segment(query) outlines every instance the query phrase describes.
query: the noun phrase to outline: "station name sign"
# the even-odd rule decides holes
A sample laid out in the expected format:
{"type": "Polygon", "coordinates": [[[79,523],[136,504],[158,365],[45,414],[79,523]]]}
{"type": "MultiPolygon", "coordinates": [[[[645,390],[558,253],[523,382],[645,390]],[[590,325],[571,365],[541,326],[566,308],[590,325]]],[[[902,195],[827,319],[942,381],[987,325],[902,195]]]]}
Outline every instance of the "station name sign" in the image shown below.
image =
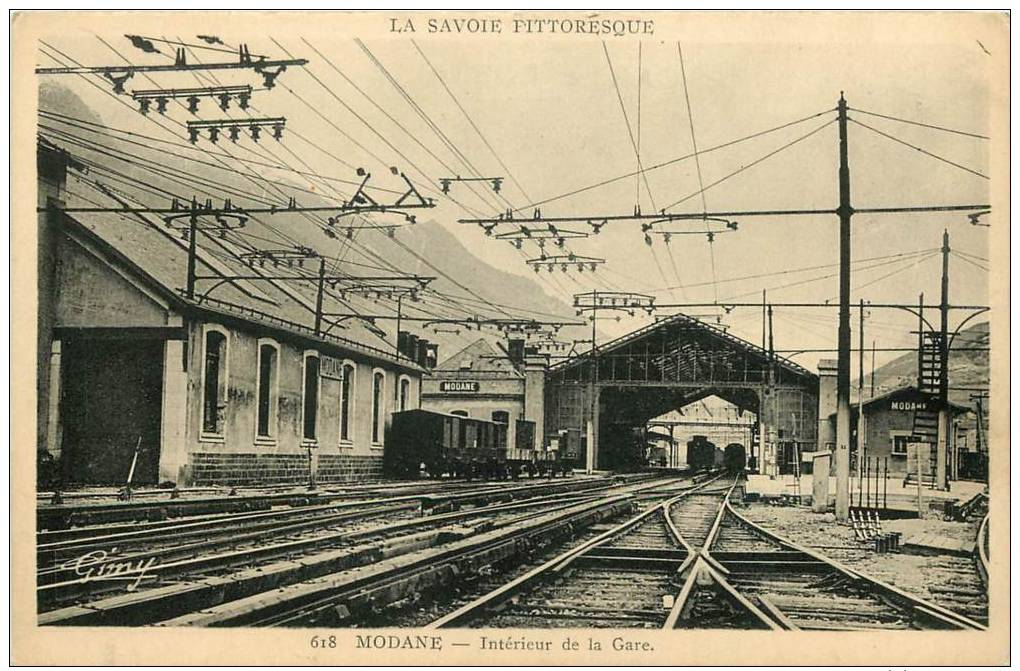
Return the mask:
{"type": "Polygon", "coordinates": [[[451,393],[477,393],[479,390],[479,383],[476,381],[452,380],[446,380],[439,383],[439,388],[440,392],[451,393]]]}
{"type": "Polygon", "coordinates": [[[922,400],[895,400],[890,402],[890,410],[897,411],[909,411],[924,410],[928,409],[928,405],[926,401],[922,400]]]}
{"type": "Polygon", "coordinates": [[[343,360],[324,355],[320,355],[320,376],[340,380],[343,378],[343,360]]]}

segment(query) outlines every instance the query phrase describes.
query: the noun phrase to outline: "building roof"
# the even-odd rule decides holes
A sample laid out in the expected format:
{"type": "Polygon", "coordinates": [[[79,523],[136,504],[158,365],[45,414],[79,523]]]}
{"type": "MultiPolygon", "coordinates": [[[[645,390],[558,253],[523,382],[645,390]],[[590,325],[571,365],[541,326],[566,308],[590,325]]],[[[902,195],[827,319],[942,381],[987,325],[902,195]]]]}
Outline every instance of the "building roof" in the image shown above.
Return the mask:
{"type": "MultiPolygon", "coordinates": [[[[236,275],[300,275],[316,277],[317,261],[310,263],[308,268],[249,267],[237,255],[249,250],[209,234],[201,234],[197,253],[196,274],[219,278],[197,281],[194,299],[187,299],[183,291],[187,276],[188,242],[154,215],[138,213],[81,212],[61,215],[61,223],[68,231],[80,233],[103,250],[118,266],[140,278],[159,292],[179,311],[203,314],[207,318],[231,321],[285,338],[292,337],[318,346],[325,353],[333,349],[418,372],[425,370],[394,351],[394,345],[386,340],[385,333],[365,320],[351,318],[323,326],[324,335],[314,333],[316,286],[315,281],[222,280],[218,277],[236,275]]],[[[136,206],[109,192],[76,184],[67,193],[67,207],[115,207],[136,206]]],[[[350,313],[359,309],[351,296],[343,303],[325,292],[323,312],[350,313]]]]}
{"type": "Polygon", "coordinates": [[[517,378],[525,377],[512,362],[505,351],[497,351],[487,339],[480,338],[446,359],[433,369],[432,374],[437,377],[448,377],[452,375],[517,378]]]}
{"type": "MultiPolygon", "coordinates": [[[[914,385],[905,385],[865,400],[863,404],[866,408],[875,404],[898,397],[907,396],[921,396],[922,392],[914,385]]],[[[967,412],[971,409],[949,401],[950,408],[957,413],[967,412]]],[[[857,403],[851,403],[851,409],[855,409],[861,404],[857,403]]]]}
{"type": "MultiPolygon", "coordinates": [[[[725,357],[746,358],[754,360],[759,373],[766,368],[769,360],[769,353],[760,346],[732,335],[722,329],[693,317],[678,313],[597,347],[597,355],[600,359],[618,353],[636,352],[639,358],[648,358],[655,367],[672,367],[666,378],[670,380],[677,367],[687,374],[705,367],[703,357],[711,356],[719,368],[723,368],[725,357]],[[643,340],[650,346],[643,356],[637,353],[643,340]]],[[[800,384],[817,385],[818,375],[788,359],[776,356],[774,363],[778,382],[789,381],[800,384]]],[[[586,352],[556,364],[550,370],[554,372],[564,372],[572,368],[585,369],[591,366],[591,353],[586,352]]]]}

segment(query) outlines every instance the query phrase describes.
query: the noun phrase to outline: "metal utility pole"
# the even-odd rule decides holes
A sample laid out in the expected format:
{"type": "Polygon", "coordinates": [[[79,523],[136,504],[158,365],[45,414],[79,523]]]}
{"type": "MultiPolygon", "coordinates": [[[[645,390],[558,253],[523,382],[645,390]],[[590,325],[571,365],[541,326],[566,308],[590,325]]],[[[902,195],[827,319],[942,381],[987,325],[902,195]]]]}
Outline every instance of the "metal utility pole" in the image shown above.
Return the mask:
{"type": "Polygon", "coordinates": [[[396,333],[395,340],[395,354],[399,356],[400,352],[399,340],[400,336],[402,316],[402,300],[403,294],[399,294],[397,298],[396,333]]]}
{"type": "Polygon", "coordinates": [[[864,299],[859,300],[859,358],[858,403],[857,440],[858,470],[858,477],[860,477],[862,464],[867,462],[867,445],[865,429],[864,408],[864,344],[864,299]]]}
{"type": "MultiPolygon", "coordinates": [[[[768,415],[773,418],[776,416],[776,405],[774,381],[775,375],[775,355],[773,333],[773,308],[771,304],[767,306],[768,336],[768,372],[767,376],[770,405],[771,411],[768,415]]],[[[767,440],[764,444],[763,453],[768,455],[769,461],[767,468],[771,480],[779,475],[778,460],[778,445],[771,425],[765,435],[767,440]]]]}
{"type": "Polygon", "coordinates": [[[590,474],[597,468],[596,447],[596,441],[597,423],[596,413],[598,402],[596,396],[598,366],[596,356],[596,333],[598,298],[598,293],[596,289],[593,293],[591,320],[592,325],[591,342],[591,351],[592,367],[589,390],[589,415],[586,430],[587,445],[586,464],[586,472],[590,474]]]}
{"type": "Polygon", "coordinates": [[[190,300],[194,300],[194,294],[196,278],[196,262],[197,248],[196,244],[197,232],[197,215],[195,212],[195,206],[193,205],[191,217],[189,217],[188,240],[187,276],[186,285],[186,297],[190,300]]]}
{"type": "Polygon", "coordinates": [[[324,257],[320,259],[320,264],[318,277],[314,332],[316,336],[320,335],[323,312],[323,299],[325,287],[325,265],[326,261],[324,257]]]}
{"type": "Polygon", "coordinates": [[[936,478],[938,490],[948,490],[947,461],[951,442],[949,437],[951,421],[948,400],[948,367],[949,343],[948,334],[949,290],[949,236],[947,228],[943,233],[942,252],[942,276],[941,281],[939,354],[940,358],[938,431],[936,465],[936,478]]]}
{"type": "MultiPolygon", "coordinates": [[[[766,396],[772,367],[766,365],[766,372],[763,376],[763,382],[759,397],[758,430],[758,451],[756,465],[759,473],[765,474],[765,468],[764,459],[767,436],[766,421],[766,396]]],[[[767,292],[763,288],[762,295],[762,352],[768,352],[767,337],[767,292]]]]}
{"type": "Polygon", "coordinates": [[[839,316],[838,339],[836,446],[835,462],[836,468],[835,514],[838,521],[845,522],[849,516],[849,472],[850,410],[849,403],[850,381],[850,359],[851,339],[849,307],[850,299],[851,221],[853,209],[850,203],[850,175],[848,158],[847,103],[842,93],[838,105],[839,159],[839,204],[837,211],[840,223],[839,247],[840,257],[839,284],[839,316]]]}

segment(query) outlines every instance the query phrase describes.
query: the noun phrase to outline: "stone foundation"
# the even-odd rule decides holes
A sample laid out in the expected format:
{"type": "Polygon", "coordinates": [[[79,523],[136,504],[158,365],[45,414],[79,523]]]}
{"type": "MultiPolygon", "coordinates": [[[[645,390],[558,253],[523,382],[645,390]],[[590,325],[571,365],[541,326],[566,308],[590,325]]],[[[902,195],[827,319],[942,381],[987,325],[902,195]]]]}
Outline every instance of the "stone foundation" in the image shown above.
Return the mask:
{"type": "Polygon", "coordinates": [[[382,477],[383,459],[382,455],[326,454],[318,454],[318,463],[317,480],[324,483],[335,482],[352,482],[378,479],[382,477]]]}
{"type": "MultiPolygon", "coordinates": [[[[188,456],[187,480],[190,486],[222,485],[230,486],[245,485],[289,484],[300,485],[307,484],[309,479],[308,455],[304,453],[280,454],[244,453],[191,452],[188,456]]],[[[381,478],[383,460],[382,455],[326,454],[317,455],[316,481],[321,483],[344,482],[357,482],[381,478]]]]}

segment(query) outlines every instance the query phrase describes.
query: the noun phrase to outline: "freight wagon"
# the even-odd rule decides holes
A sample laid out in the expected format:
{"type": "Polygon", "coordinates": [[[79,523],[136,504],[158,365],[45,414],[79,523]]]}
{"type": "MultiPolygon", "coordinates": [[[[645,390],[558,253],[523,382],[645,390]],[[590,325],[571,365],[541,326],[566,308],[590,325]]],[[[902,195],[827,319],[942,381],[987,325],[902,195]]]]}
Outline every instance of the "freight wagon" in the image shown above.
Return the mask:
{"type": "Polygon", "coordinates": [[[416,409],[394,413],[384,450],[384,472],[392,477],[415,478],[424,473],[430,477],[479,478],[502,479],[522,476],[567,474],[572,471],[569,455],[536,444],[534,422],[518,419],[515,424],[515,444],[508,444],[508,424],[481,419],[416,409]]]}

